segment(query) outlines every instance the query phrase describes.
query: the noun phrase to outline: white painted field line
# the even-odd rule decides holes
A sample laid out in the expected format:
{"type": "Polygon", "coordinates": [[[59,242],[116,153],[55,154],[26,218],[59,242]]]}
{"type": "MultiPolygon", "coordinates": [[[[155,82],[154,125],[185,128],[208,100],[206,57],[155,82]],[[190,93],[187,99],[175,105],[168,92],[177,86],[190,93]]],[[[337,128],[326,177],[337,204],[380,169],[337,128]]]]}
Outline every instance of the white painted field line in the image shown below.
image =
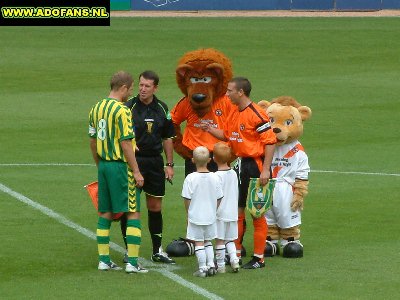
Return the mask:
{"type": "Polygon", "coordinates": [[[400,174],[394,173],[388,173],[370,172],[366,172],[348,171],[343,171],[325,170],[311,170],[311,173],[329,173],[344,174],[361,175],[365,175],[384,176],[395,176],[400,177],[400,174]]]}
{"type": "MultiPolygon", "coordinates": [[[[66,163],[2,163],[4,164],[0,164],[0,167],[25,166],[58,166],[65,167],[65,166],[69,167],[80,166],[95,167],[95,164],[88,164],[66,163]]],[[[350,171],[346,171],[326,170],[311,170],[311,173],[330,173],[356,175],[363,175],[386,176],[391,176],[400,177],[400,173],[394,173],[372,172],[368,172],[350,171]]],[[[177,168],[184,168],[184,166],[176,165],[174,166],[177,168]]]]}
{"type": "MultiPolygon", "coordinates": [[[[13,197],[19,201],[28,205],[46,215],[54,219],[60,223],[77,231],[87,237],[93,240],[96,240],[96,234],[89,230],[75,223],[63,216],[49,208],[38,203],[19,193],[14,191],[6,186],[0,183],[0,191],[1,191],[13,197]]],[[[217,295],[210,292],[186,280],[170,271],[172,266],[162,267],[151,262],[143,258],[140,258],[140,260],[146,263],[144,265],[152,267],[152,271],[153,270],[160,273],[164,276],[168,278],[202,296],[208,299],[222,300],[222,298],[217,295]]],[[[125,249],[117,244],[110,242],[110,247],[116,251],[121,253],[125,253],[125,249]]]]}

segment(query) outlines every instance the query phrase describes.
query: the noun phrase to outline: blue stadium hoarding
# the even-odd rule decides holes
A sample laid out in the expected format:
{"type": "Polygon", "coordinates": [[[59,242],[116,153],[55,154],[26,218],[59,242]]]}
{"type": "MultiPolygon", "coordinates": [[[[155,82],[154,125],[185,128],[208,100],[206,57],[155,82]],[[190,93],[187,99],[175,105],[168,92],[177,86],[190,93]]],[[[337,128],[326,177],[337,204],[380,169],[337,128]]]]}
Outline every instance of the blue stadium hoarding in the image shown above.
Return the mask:
{"type": "Polygon", "coordinates": [[[290,9],[290,4],[291,0],[131,0],[131,6],[133,10],[139,10],[178,11],[217,10],[286,10],[290,9]]]}
{"type": "Polygon", "coordinates": [[[350,0],[352,1],[346,0],[336,0],[335,3],[336,1],[335,9],[338,10],[345,10],[349,11],[360,10],[380,10],[382,6],[382,0],[350,0]]]}
{"type": "Polygon", "coordinates": [[[113,2],[126,1],[130,1],[130,6],[132,10],[154,11],[190,11],[213,10],[319,10],[323,11],[342,10],[369,10],[392,9],[400,9],[400,0],[111,0],[111,7],[113,10],[113,2]]]}

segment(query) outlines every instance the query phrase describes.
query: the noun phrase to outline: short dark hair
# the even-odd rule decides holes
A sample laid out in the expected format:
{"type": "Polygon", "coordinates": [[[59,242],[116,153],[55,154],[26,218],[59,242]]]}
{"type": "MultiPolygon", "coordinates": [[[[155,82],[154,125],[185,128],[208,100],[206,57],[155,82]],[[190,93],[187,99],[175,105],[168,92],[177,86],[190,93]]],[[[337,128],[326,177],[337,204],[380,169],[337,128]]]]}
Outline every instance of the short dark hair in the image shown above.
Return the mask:
{"type": "Polygon", "coordinates": [[[127,72],[123,71],[119,71],[113,75],[110,81],[110,86],[111,90],[117,90],[124,85],[126,85],[129,89],[132,85],[133,81],[132,75],[127,72]]]}
{"type": "Polygon", "coordinates": [[[245,95],[248,97],[250,96],[251,90],[252,89],[250,81],[247,78],[243,77],[236,77],[232,79],[229,81],[235,83],[237,90],[238,90],[242,89],[245,95]]]}
{"type": "Polygon", "coordinates": [[[142,77],[148,80],[153,80],[155,86],[158,86],[159,82],[159,77],[157,73],[153,71],[149,70],[146,70],[139,75],[139,80],[141,76],[142,77]]]}

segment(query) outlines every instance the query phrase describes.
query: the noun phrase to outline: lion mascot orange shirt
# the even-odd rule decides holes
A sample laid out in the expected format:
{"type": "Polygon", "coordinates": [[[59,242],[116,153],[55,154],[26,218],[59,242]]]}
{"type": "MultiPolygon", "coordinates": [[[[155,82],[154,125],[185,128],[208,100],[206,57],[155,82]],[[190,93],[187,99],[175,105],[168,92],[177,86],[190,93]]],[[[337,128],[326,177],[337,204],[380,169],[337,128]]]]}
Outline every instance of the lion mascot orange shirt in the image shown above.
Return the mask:
{"type": "Polygon", "coordinates": [[[220,141],[200,128],[201,124],[207,123],[217,128],[222,129],[227,116],[233,105],[227,96],[225,95],[228,83],[232,78],[232,68],[230,60],[221,52],[211,48],[206,48],[188,52],[180,58],[176,70],[176,80],[178,85],[184,96],[171,110],[171,115],[176,131],[176,137],[174,140],[174,150],[181,156],[186,159],[192,158],[192,151],[198,146],[205,146],[211,152],[215,143],[220,141]],[[186,127],[182,135],[180,125],[186,121],[186,127]]]}

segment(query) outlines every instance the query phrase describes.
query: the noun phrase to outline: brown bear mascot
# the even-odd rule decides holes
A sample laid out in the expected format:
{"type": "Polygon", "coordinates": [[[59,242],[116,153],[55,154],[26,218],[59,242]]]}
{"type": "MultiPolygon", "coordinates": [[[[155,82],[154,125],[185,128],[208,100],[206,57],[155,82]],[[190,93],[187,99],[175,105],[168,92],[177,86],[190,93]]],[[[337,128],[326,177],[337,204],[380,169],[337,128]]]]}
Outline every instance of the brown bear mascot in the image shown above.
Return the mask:
{"type": "Polygon", "coordinates": [[[280,253],[279,242],[282,249],[282,256],[290,258],[298,258],[303,256],[303,246],[300,242],[300,235],[301,213],[303,206],[303,201],[308,192],[308,176],[310,169],[307,156],[302,145],[298,140],[303,133],[303,121],[308,120],[311,116],[311,110],[309,107],[300,105],[293,97],[283,96],[275,99],[270,102],[262,100],[258,104],[265,109],[270,119],[271,125],[277,138],[277,142],[271,166],[272,170],[272,177],[276,179],[276,183],[273,196],[273,203],[271,208],[265,215],[268,226],[268,232],[267,243],[264,256],[273,256],[280,253]]]}

